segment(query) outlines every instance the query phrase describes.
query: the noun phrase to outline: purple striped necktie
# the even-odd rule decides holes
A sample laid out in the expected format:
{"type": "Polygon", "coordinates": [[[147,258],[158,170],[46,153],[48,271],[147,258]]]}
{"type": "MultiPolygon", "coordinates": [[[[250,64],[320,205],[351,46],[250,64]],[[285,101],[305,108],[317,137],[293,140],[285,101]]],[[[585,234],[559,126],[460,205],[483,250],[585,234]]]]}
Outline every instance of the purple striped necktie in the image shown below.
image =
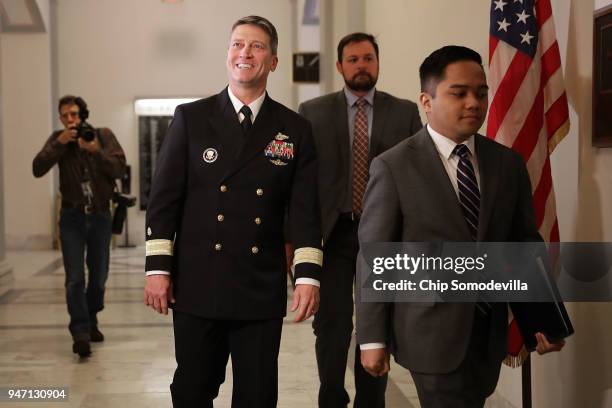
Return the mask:
{"type": "Polygon", "coordinates": [[[472,240],[476,242],[477,236],[480,207],[480,192],[473,165],[469,157],[470,152],[468,147],[463,144],[459,144],[454,148],[453,153],[458,156],[459,160],[457,168],[457,181],[458,185],[459,199],[465,219],[469,228],[472,240]]]}
{"type": "MultiPolygon", "coordinates": [[[[473,241],[477,240],[480,206],[480,192],[473,165],[469,157],[470,153],[469,148],[463,144],[459,144],[454,148],[453,153],[458,156],[459,160],[457,168],[457,180],[460,204],[473,241]]],[[[475,306],[486,316],[491,310],[491,305],[483,299],[479,299],[475,306]]]]}

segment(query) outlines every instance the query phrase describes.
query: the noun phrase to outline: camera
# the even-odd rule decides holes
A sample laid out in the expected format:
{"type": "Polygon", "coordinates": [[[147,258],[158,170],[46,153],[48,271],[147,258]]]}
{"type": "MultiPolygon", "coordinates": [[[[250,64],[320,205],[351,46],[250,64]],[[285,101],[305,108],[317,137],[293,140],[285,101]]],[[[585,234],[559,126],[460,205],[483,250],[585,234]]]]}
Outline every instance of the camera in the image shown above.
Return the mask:
{"type": "Polygon", "coordinates": [[[77,138],[80,138],[87,142],[89,142],[93,141],[96,135],[96,131],[95,128],[88,123],[82,119],[81,123],[74,129],[77,131],[77,138]]]}
{"type": "Polygon", "coordinates": [[[113,191],[112,201],[119,206],[131,207],[135,205],[136,203],[136,197],[116,191],[114,193],[113,191]]]}
{"type": "Polygon", "coordinates": [[[111,228],[113,234],[121,234],[123,229],[123,225],[126,219],[127,215],[127,208],[134,206],[136,203],[136,197],[115,191],[112,196],[112,200],[116,205],[115,211],[113,216],[111,228]]]}
{"type": "Polygon", "coordinates": [[[93,141],[96,135],[96,131],[94,127],[87,122],[89,115],[89,111],[87,107],[87,103],[80,97],[75,98],[75,103],[79,108],[79,116],[81,121],[79,125],[74,128],[77,132],[77,138],[82,138],[84,141],[89,142],[93,141]]]}

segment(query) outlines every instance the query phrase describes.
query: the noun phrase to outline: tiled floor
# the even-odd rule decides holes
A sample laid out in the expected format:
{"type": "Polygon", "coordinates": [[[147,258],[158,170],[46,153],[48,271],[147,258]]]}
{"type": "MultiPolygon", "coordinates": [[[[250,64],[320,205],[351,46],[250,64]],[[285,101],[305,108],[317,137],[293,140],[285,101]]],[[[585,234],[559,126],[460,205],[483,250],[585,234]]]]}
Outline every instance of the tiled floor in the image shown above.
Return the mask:
{"type": "MultiPolygon", "coordinates": [[[[68,317],[64,300],[63,280],[64,274],[59,251],[8,253],[8,261],[14,268],[15,280],[12,290],[0,298],[0,387],[69,387],[69,401],[58,403],[39,402],[31,403],[0,402],[0,407],[77,407],[90,408],[109,407],[150,408],[171,406],[169,387],[175,365],[173,354],[173,340],[170,316],[159,315],[142,305],[144,254],[142,249],[117,249],[112,251],[110,276],[107,284],[106,309],[99,315],[100,326],[106,337],[105,343],[93,344],[93,356],[81,361],[71,350],[71,339],[67,330],[68,317]]],[[[316,407],[318,381],[314,352],[314,339],[310,323],[293,324],[290,315],[284,326],[279,361],[279,408],[304,408],[316,407]]],[[[407,408],[419,406],[414,387],[406,370],[394,364],[392,368],[387,394],[387,406],[407,408]]],[[[228,366],[227,378],[214,407],[230,407],[231,393],[231,371],[228,366]]],[[[347,369],[346,385],[350,395],[354,393],[352,371],[347,369]]]]}

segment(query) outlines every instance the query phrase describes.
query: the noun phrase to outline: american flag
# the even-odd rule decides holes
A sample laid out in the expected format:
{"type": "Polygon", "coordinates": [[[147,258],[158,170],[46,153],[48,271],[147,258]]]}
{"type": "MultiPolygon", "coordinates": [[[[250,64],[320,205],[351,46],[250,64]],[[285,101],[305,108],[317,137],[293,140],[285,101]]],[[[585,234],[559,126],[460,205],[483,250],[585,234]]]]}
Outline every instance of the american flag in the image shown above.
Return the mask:
{"type": "MultiPolygon", "coordinates": [[[[550,0],[495,0],[491,2],[489,49],[489,66],[490,106],[487,131],[489,137],[519,152],[526,162],[533,190],[533,201],[540,234],[548,242],[559,242],[559,233],[549,156],[569,130],[569,116],[559,49],[556,37],[550,0]]],[[[509,356],[518,357],[522,347],[522,340],[516,326],[512,323],[509,334],[509,356]]]]}

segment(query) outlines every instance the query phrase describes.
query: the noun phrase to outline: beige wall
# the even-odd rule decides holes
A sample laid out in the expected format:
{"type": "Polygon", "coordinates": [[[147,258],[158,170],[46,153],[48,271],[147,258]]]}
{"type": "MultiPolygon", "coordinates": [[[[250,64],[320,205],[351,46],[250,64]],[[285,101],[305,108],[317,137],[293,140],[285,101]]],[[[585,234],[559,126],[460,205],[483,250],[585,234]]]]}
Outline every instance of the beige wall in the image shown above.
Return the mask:
{"type": "Polygon", "coordinates": [[[366,1],[366,29],[378,38],[380,49],[380,61],[381,67],[378,88],[389,92],[397,96],[417,101],[419,90],[418,68],[423,60],[431,51],[444,45],[452,44],[469,46],[484,55],[488,55],[488,36],[489,0],[454,0],[450,2],[446,0],[385,0],[385,7],[381,7],[377,1],[366,1]]]}
{"type": "MultiPolygon", "coordinates": [[[[566,87],[572,115],[572,127],[568,140],[564,140],[555,154],[556,164],[554,173],[562,241],[612,241],[612,218],[609,213],[612,196],[612,150],[595,148],[591,146],[592,124],[591,116],[592,108],[593,1],[568,0],[570,11],[567,25],[557,24],[557,31],[566,30],[568,39],[561,51],[565,56],[566,87]],[[565,165],[575,170],[574,174],[566,174],[565,165]],[[564,194],[567,200],[559,199],[564,194]]],[[[538,359],[534,369],[534,390],[534,406],[553,407],[612,407],[612,353],[608,346],[612,344],[611,303],[569,304],[569,310],[577,333],[569,342],[563,354],[544,359],[538,359]]],[[[612,4],[610,0],[598,0],[596,8],[612,4]]]]}
{"type": "Polygon", "coordinates": [[[0,50],[2,54],[0,61],[0,82],[3,89],[2,117],[3,149],[2,163],[4,167],[4,188],[6,241],[8,249],[23,248],[49,248],[51,244],[51,235],[53,219],[52,200],[52,184],[50,174],[41,179],[34,179],[31,168],[32,159],[40,149],[51,131],[51,85],[49,35],[45,33],[3,33],[0,37],[0,50]]]}

